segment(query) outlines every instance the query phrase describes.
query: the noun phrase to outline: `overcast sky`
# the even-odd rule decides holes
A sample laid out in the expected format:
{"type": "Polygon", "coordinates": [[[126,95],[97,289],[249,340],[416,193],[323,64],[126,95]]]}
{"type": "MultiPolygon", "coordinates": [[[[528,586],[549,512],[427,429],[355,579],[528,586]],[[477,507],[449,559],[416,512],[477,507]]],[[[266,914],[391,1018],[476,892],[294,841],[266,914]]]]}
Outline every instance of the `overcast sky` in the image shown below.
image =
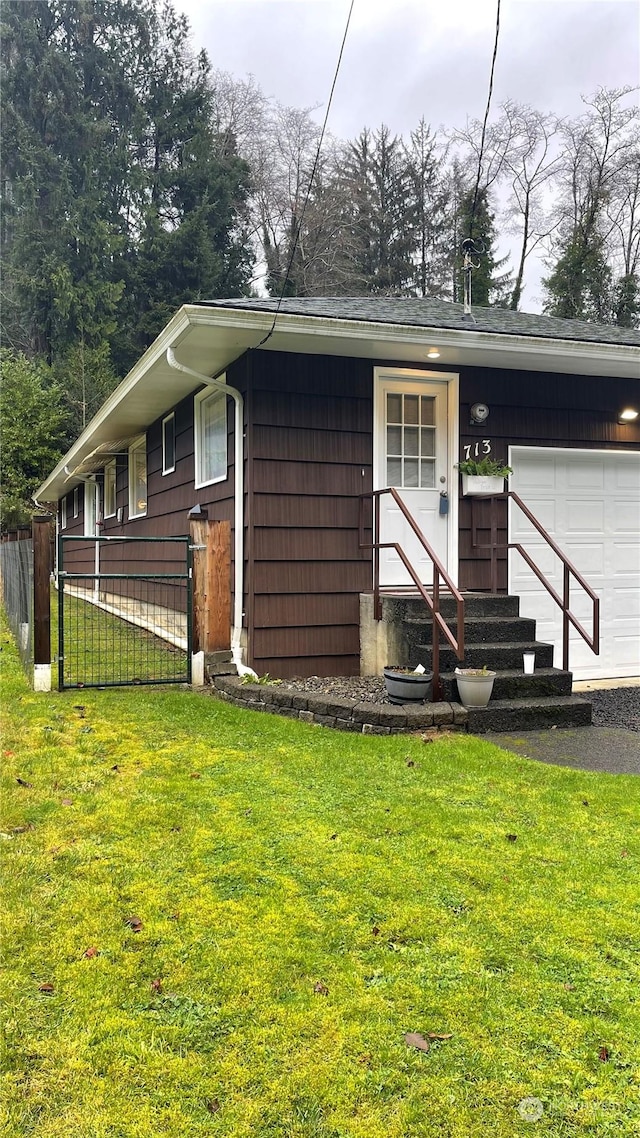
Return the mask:
{"type": "MultiPolygon", "coordinates": [[[[467,117],[483,117],[496,19],[496,0],[356,0],[329,123],[332,133],[343,138],[356,136],[365,125],[375,127],[384,121],[395,133],[407,133],[423,115],[433,127],[462,125],[467,117]]],[[[495,107],[508,98],[567,115],[580,111],[580,94],[590,94],[599,86],[637,85],[640,81],[640,0],[502,0],[500,37],[493,98],[495,107]]],[[[349,0],[173,0],[187,15],[193,30],[194,46],[206,48],[214,68],[226,69],[240,79],[253,74],[266,95],[288,105],[325,108],[349,9],[349,0]]]]}
{"type": "MultiPolygon", "coordinates": [[[[408,135],[423,115],[432,128],[462,126],[467,118],[483,118],[495,31],[497,0],[356,0],[329,120],[329,130],[339,138],[353,138],[366,126],[374,128],[384,122],[395,133],[408,135]]],[[[499,41],[492,108],[509,98],[566,116],[581,113],[580,96],[592,94],[598,86],[616,87],[640,84],[640,0],[502,0],[499,41]]],[[[253,75],[266,96],[295,107],[317,107],[316,118],[323,118],[349,10],[349,0],[173,0],[176,8],[185,12],[192,27],[194,48],[206,48],[214,68],[229,71],[238,79],[253,75]]]]}

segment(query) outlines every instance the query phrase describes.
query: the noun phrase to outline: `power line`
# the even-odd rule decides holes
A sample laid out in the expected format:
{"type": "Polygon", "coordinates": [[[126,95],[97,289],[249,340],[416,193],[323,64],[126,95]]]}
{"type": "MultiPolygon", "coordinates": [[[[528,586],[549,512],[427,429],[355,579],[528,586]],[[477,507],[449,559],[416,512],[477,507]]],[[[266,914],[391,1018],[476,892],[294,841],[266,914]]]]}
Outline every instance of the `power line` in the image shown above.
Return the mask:
{"type": "Polygon", "coordinates": [[[486,130],[493,88],[494,73],[498,46],[500,26],[500,8],[501,0],[497,0],[497,7],[495,37],[489,84],[487,102],[481,136],[476,182],[470,218],[469,231],[469,239],[473,240],[473,225],[477,203],[480,181],[486,130]]]}
{"type": "Polygon", "coordinates": [[[351,0],[343,37],[327,104],[326,110],[314,161],[300,217],[296,229],[293,243],[285,275],[276,310],[270,330],[255,347],[260,349],[273,334],[291,272],[293,261],[298,244],[300,234],[313,183],[317,169],[334,93],[340,69],[351,18],[355,0],[351,0]]]}

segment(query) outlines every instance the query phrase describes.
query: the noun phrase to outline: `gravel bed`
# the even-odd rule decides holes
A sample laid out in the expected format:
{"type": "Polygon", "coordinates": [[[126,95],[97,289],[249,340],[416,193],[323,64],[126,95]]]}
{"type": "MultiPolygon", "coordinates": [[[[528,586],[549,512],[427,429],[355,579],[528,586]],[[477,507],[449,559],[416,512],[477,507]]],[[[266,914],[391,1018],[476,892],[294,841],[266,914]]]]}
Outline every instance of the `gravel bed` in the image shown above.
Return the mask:
{"type": "Polygon", "coordinates": [[[624,688],[600,689],[579,693],[591,700],[593,707],[593,725],[600,727],[615,727],[640,732],[640,686],[624,688]]]}
{"type": "Polygon", "coordinates": [[[282,687],[286,689],[322,694],[354,699],[360,702],[382,703],[389,704],[383,679],[379,677],[309,677],[305,678],[294,678],[284,681],[282,687]]]}
{"type": "MultiPolygon", "coordinates": [[[[640,732],[640,686],[625,688],[599,689],[581,694],[592,701],[593,709],[593,726],[615,727],[640,732]]],[[[389,704],[383,679],[376,677],[310,677],[290,679],[284,682],[283,687],[298,691],[314,692],[355,699],[362,702],[389,704]]]]}

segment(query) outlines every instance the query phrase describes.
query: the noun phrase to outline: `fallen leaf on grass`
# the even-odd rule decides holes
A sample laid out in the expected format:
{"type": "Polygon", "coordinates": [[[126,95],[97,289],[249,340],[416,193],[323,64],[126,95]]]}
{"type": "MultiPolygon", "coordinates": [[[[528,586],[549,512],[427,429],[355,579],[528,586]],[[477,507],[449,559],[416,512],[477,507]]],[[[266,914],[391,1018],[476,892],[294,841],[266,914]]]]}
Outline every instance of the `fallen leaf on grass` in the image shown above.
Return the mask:
{"type": "Polygon", "coordinates": [[[4,750],[3,753],[6,757],[13,757],[15,753],[11,750],[4,750]]]}
{"type": "Polygon", "coordinates": [[[95,946],[89,946],[85,951],[83,955],[88,959],[91,959],[100,955],[99,949],[95,946]]]}
{"type": "Polygon", "coordinates": [[[358,1063],[364,1065],[369,1066],[371,1065],[372,1057],[370,1053],[366,1053],[359,1056],[357,1060],[358,1063]]]}
{"type": "Polygon", "coordinates": [[[429,1040],[445,1041],[450,1039],[453,1037],[452,1033],[441,1033],[429,1032],[428,1035],[429,1040]]]}
{"type": "Polygon", "coordinates": [[[61,805],[66,806],[64,807],[69,807],[73,805],[73,801],[69,798],[65,798],[61,800],[61,805]]]}
{"type": "Polygon", "coordinates": [[[563,985],[564,989],[568,991],[572,991],[575,990],[575,985],[569,982],[565,982],[563,985]]]}
{"type": "Polygon", "coordinates": [[[321,981],[317,981],[314,986],[314,992],[318,994],[324,995],[328,995],[329,990],[327,986],[321,981]]]}
{"type": "Polygon", "coordinates": [[[54,991],[54,984],[46,982],[39,985],[38,988],[39,991],[46,994],[52,994],[54,991]]]}
{"type": "Polygon", "coordinates": [[[142,928],[142,919],[134,915],[126,918],[125,919],[124,923],[128,926],[135,932],[139,932],[142,928]]]}
{"type": "Polygon", "coordinates": [[[380,934],[380,930],[378,926],[373,926],[372,930],[371,931],[373,936],[377,936],[380,934]]]}
{"type": "Polygon", "coordinates": [[[199,779],[202,777],[200,772],[193,772],[190,774],[190,778],[195,779],[199,779]]]}
{"type": "Polygon", "coordinates": [[[27,788],[31,788],[32,784],[18,776],[16,779],[17,784],[23,787],[27,788]]]}
{"type": "Polygon", "coordinates": [[[414,760],[409,759],[406,764],[408,768],[409,767],[415,767],[416,764],[414,760]]]}
{"type": "Polygon", "coordinates": [[[420,1033],[406,1033],[404,1039],[406,1046],[417,1049],[424,1052],[428,1052],[430,1049],[430,1044],[428,1040],[423,1037],[420,1033]]]}
{"type": "Polygon", "coordinates": [[[330,836],[330,840],[335,840],[338,838],[338,834],[336,833],[335,833],[330,836]]]}
{"type": "Polygon", "coordinates": [[[208,1111],[212,1114],[219,1112],[220,1108],[219,1100],[216,1098],[206,1102],[206,1107],[208,1111]]]}
{"type": "Polygon", "coordinates": [[[599,1050],[598,1056],[600,1061],[605,1062],[610,1059],[610,1051],[606,1046],[602,1046],[599,1050]]]}
{"type": "Polygon", "coordinates": [[[157,979],[152,980],[150,986],[152,991],[157,992],[162,992],[162,982],[159,978],[155,978],[157,979]]]}
{"type": "Polygon", "coordinates": [[[34,830],[33,822],[19,826],[13,827],[11,832],[14,834],[20,834],[34,830]]]}
{"type": "Polygon", "coordinates": [[[628,857],[628,851],[625,849],[621,851],[621,857],[625,858],[628,857]]]}
{"type": "Polygon", "coordinates": [[[513,842],[517,841],[517,835],[515,834],[508,834],[507,833],[506,838],[509,842],[513,842]]]}

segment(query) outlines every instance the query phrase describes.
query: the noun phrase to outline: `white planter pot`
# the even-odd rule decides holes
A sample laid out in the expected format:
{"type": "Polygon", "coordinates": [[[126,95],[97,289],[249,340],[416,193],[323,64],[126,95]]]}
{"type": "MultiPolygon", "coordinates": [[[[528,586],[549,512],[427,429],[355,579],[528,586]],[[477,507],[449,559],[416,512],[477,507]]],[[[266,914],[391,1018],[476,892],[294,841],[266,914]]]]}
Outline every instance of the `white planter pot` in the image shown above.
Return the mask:
{"type": "Polygon", "coordinates": [[[464,670],[454,669],[461,703],[466,707],[486,707],[491,696],[496,673],[491,671],[484,674],[465,674],[464,670]]]}
{"type": "Polygon", "coordinates": [[[504,477],[492,476],[470,475],[462,474],[462,480],[463,496],[490,496],[502,493],[504,488],[504,477]]]}

